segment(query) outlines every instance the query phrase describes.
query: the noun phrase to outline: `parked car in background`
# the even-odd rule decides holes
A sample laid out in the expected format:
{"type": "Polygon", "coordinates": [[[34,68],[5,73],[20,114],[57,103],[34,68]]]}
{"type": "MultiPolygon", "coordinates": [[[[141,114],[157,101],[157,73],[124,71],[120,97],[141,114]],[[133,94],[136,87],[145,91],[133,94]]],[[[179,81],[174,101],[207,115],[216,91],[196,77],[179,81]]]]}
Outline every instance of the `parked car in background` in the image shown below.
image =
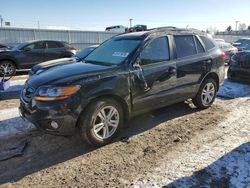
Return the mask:
{"type": "Polygon", "coordinates": [[[173,29],[156,29],[149,31],[123,34],[113,37],[102,44],[87,56],[82,62],[76,63],[69,62],[46,70],[38,74],[34,75],[27,80],[23,90],[20,95],[20,111],[23,117],[29,120],[40,129],[51,134],[55,134],[72,135],[77,128],[82,139],[91,144],[96,145],[103,145],[109,143],[117,134],[122,127],[124,122],[134,116],[162,107],[190,99],[193,99],[193,102],[198,108],[203,109],[210,107],[213,103],[220,85],[223,81],[225,76],[224,57],[223,53],[211,38],[207,37],[206,33],[195,30],[173,29]]]}
{"type": "Polygon", "coordinates": [[[238,52],[238,49],[230,44],[230,43],[218,41],[216,41],[216,42],[219,47],[225,54],[225,59],[226,63],[229,63],[231,57],[238,52]]]}
{"type": "Polygon", "coordinates": [[[246,50],[250,50],[250,38],[242,38],[233,43],[233,47],[234,46],[238,48],[238,51],[246,50]]]}
{"type": "Polygon", "coordinates": [[[7,76],[15,75],[17,69],[29,69],[33,66],[39,63],[50,60],[55,59],[66,57],[70,57],[76,53],[76,49],[69,44],[65,42],[48,40],[41,40],[39,41],[33,41],[22,43],[16,46],[10,50],[8,51],[4,51],[0,52],[0,75],[3,75],[4,71],[7,76]]]}
{"type": "Polygon", "coordinates": [[[3,44],[0,44],[0,51],[11,50],[12,46],[7,45],[3,44]]]}
{"type": "Polygon", "coordinates": [[[46,70],[47,69],[51,68],[55,66],[62,65],[66,63],[67,65],[70,62],[74,63],[83,61],[87,55],[89,55],[93,50],[99,46],[100,45],[92,45],[82,50],[76,54],[69,58],[62,58],[48,61],[38,64],[34,66],[33,66],[29,72],[29,76],[31,76],[35,74],[38,74],[46,70]]]}
{"type": "Polygon", "coordinates": [[[125,33],[127,30],[127,28],[121,25],[116,25],[118,26],[111,26],[106,28],[105,31],[116,32],[121,33],[125,33]]]}
{"type": "Polygon", "coordinates": [[[128,30],[131,32],[145,31],[147,30],[147,26],[145,25],[136,25],[132,27],[128,30]]]}
{"type": "Polygon", "coordinates": [[[228,79],[235,81],[244,81],[250,83],[250,51],[243,51],[238,53],[234,55],[233,55],[230,61],[230,65],[227,73],[228,79]]]}

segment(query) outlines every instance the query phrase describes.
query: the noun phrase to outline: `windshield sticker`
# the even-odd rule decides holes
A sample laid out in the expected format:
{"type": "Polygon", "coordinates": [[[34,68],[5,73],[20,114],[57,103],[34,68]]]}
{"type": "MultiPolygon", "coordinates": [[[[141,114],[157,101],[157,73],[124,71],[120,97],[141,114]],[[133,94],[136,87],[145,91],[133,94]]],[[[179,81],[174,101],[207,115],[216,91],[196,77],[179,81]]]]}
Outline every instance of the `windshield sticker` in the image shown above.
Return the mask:
{"type": "Polygon", "coordinates": [[[114,52],[112,56],[121,57],[126,58],[129,54],[130,53],[124,52],[114,52]]]}

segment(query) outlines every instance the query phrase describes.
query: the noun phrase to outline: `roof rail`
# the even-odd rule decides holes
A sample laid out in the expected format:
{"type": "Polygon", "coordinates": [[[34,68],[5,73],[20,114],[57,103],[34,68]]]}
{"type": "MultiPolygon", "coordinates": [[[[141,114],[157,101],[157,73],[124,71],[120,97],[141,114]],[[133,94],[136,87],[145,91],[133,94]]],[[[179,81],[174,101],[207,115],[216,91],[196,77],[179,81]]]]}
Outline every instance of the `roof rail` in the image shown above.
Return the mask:
{"type": "Polygon", "coordinates": [[[164,27],[160,27],[156,28],[148,29],[148,31],[162,31],[177,32],[185,32],[194,33],[205,34],[205,32],[194,28],[179,28],[171,26],[168,26],[164,27]]]}
{"type": "Polygon", "coordinates": [[[148,31],[155,30],[164,30],[162,29],[169,30],[173,30],[177,29],[177,27],[171,26],[163,26],[165,27],[160,27],[148,29],[148,31]]]}

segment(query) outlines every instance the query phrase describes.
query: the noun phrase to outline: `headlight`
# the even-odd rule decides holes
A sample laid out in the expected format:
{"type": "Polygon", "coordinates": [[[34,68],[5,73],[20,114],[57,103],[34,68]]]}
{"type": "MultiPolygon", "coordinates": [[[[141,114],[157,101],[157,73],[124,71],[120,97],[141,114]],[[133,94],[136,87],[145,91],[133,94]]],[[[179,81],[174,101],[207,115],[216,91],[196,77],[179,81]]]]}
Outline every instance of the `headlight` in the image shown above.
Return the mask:
{"type": "Polygon", "coordinates": [[[44,87],[40,87],[36,93],[36,95],[34,99],[38,101],[45,101],[62,100],[67,99],[69,96],[75,93],[80,89],[80,85],[76,85],[74,86],[56,87],[48,86],[44,87]]]}

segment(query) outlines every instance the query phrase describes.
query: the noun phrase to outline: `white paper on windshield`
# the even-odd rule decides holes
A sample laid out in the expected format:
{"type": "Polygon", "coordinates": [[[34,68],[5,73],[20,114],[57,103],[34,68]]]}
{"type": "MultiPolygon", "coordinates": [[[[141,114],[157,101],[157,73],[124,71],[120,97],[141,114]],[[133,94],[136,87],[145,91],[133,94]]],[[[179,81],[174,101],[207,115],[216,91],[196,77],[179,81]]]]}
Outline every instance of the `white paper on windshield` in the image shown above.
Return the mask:
{"type": "Polygon", "coordinates": [[[119,57],[121,57],[126,58],[129,54],[130,53],[124,52],[114,52],[112,56],[119,57]]]}

